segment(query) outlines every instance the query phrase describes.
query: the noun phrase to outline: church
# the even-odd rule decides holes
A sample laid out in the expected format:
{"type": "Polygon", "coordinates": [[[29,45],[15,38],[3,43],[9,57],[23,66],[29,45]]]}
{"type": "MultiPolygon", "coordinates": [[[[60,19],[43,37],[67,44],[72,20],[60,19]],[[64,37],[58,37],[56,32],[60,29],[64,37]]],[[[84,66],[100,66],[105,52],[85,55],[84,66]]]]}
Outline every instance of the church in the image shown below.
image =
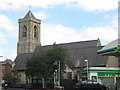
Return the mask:
{"type": "MultiPolygon", "coordinates": [[[[74,66],[72,69],[68,68],[66,68],[66,73],[64,76],[65,79],[74,79],[75,76],[77,76],[77,79],[80,80],[80,68],[83,67],[82,78],[85,79],[89,77],[90,80],[94,80],[97,82],[104,84],[106,84],[108,80],[111,84],[113,84],[117,82],[115,81],[118,76],[117,75],[118,64],[118,60],[113,56],[102,56],[97,54],[96,52],[104,47],[103,45],[102,47],[100,40],[98,39],[96,40],[92,40],[75,42],[59,44],[56,45],[67,48],[69,53],[70,53],[70,60],[73,62],[74,66]],[[87,75],[86,69],[86,64],[85,60],[87,59],[88,61],[88,77],[87,75]]],[[[22,18],[18,20],[19,24],[19,37],[17,45],[17,56],[14,61],[13,66],[13,70],[17,70],[18,74],[18,83],[26,83],[26,81],[27,79],[30,84],[31,80],[29,76],[28,78],[25,73],[26,68],[26,64],[25,63],[27,59],[27,58],[31,58],[34,52],[35,52],[40,48],[47,49],[53,46],[51,45],[41,46],[40,38],[40,34],[41,26],[40,28],[41,22],[41,20],[36,18],[35,17],[31,11],[30,9],[27,14],[22,18]]]]}

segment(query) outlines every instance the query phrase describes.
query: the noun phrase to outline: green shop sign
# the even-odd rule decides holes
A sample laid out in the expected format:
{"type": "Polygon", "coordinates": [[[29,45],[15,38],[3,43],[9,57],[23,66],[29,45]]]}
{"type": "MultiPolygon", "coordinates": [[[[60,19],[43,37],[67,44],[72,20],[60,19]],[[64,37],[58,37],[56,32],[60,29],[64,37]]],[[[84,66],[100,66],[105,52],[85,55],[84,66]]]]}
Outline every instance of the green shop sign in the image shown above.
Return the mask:
{"type": "Polygon", "coordinates": [[[87,77],[87,73],[82,73],[82,77],[87,77]]]}
{"type": "Polygon", "coordinates": [[[118,51],[119,53],[120,49],[120,45],[116,46],[118,47],[111,48],[109,49],[101,50],[95,53],[100,54],[110,52],[114,51],[118,51]]]}
{"type": "Polygon", "coordinates": [[[120,73],[110,73],[102,72],[98,72],[98,77],[120,77],[120,73]]]}
{"type": "Polygon", "coordinates": [[[118,45],[117,50],[118,51],[120,51],[120,45],[118,45]]]}
{"type": "Polygon", "coordinates": [[[97,82],[97,76],[92,76],[92,80],[95,82],[97,82]]]}

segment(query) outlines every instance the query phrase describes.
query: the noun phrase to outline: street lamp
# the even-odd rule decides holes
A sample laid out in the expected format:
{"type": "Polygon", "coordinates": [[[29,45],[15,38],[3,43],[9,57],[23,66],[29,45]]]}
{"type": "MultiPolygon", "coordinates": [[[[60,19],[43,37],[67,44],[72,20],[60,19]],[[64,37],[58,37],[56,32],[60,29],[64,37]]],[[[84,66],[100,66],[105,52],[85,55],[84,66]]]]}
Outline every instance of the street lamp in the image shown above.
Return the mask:
{"type": "Polygon", "coordinates": [[[7,57],[5,56],[0,56],[1,57],[5,57],[7,61],[7,57]]]}
{"type": "Polygon", "coordinates": [[[86,58],[85,62],[87,63],[87,81],[89,79],[88,70],[88,60],[86,58]]]}

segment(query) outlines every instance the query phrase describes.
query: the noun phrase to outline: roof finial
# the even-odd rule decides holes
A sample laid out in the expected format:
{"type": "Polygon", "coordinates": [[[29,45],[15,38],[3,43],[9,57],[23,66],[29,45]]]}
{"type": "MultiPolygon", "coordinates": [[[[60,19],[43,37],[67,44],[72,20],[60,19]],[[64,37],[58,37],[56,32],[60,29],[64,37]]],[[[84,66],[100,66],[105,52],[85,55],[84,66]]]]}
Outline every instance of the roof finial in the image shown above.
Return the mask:
{"type": "Polygon", "coordinates": [[[31,5],[29,5],[29,10],[31,10],[31,5]]]}

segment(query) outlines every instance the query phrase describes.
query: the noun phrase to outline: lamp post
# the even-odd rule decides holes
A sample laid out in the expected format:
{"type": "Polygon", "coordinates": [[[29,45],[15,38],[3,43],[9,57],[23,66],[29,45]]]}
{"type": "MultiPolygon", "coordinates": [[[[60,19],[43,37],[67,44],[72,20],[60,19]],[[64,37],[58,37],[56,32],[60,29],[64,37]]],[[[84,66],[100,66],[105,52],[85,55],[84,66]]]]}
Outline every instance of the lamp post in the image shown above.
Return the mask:
{"type": "Polygon", "coordinates": [[[1,57],[5,57],[7,61],[7,57],[5,56],[0,56],[1,57]]]}
{"type": "Polygon", "coordinates": [[[87,63],[87,81],[89,79],[88,70],[88,60],[86,58],[85,62],[87,63]]]}

